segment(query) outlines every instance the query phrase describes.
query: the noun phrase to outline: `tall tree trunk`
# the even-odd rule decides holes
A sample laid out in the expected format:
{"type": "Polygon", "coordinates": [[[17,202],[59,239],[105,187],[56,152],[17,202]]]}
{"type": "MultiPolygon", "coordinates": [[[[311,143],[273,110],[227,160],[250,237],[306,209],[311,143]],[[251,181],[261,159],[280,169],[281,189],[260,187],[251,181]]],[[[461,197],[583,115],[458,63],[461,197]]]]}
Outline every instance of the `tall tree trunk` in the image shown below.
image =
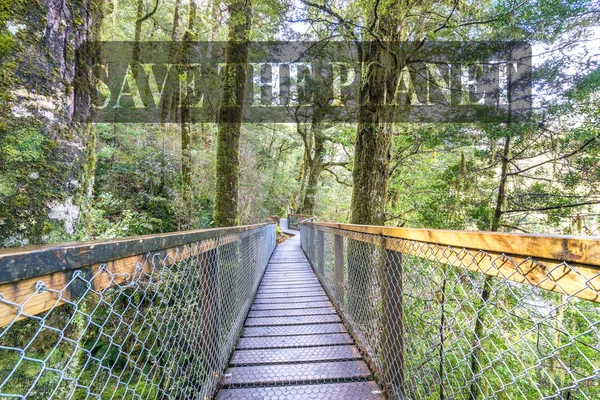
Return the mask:
{"type": "MultiPolygon", "coordinates": [[[[142,18],[143,18],[144,0],[137,0],[136,19],[134,29],[134,41],[138,44],[141,40],[141,30],[143,21],[142,18]]],[[[134,61],[139,61],[139,53],[133,56],[134,61]]],[[[139,52],[139,46],[133,49],[139,52]]]]}
{"type": "MultiPolygon", "coordinates": [[[[308,129],[300,132],[303,138],[308,164],[308,175],[301,208],[300,213],[310,215],[314,214],[315,197],[320,175],[324,167],[325,145],[326,140],[321,123],[323,119],[323,111],[329,101],[329,94],[321,91],[316,91],[313,96],[313,101],[315,105],[311,115],[310,124],[308,129]]],[[[319,58],[315,64],[314,68],[313,79],[318,81],[322,79],[323,75],[323,60],[319,58]]]]}
{"type": "Polygon", "coordinates": [[[218,36],[220,24],[220,12],[219,8],[220,4],[220,0],[212,0],[211,7],[211,12],[213,20],[213,25],[211,28],[210,41],[216,41],[218,36]]]}
{"type": "Polygon", "coordinates": [[[304,205],[306,185],[310,171],[310,166],[312,162],[312,156],[313,138],[311,134],[309,134],[310,130],[305,129],[305,125],[297,121],[296,126],[297,133],[303,138],[303,148],[304,148],[302,161],[298,173],[298,179],[301,184],[298,202],[294,208],[294,212],[300,212],[304,205]]]}
{"type": "Polygon", "coordinates": [[[303,156],[301,164],[299,169],[298,176],[297,180],[300,181],[301,186],[300,187],[298,199],[298,203],[293,206],[293,211],[299,211],[303,206],[305,189],[306,187],[306,182],[308,178],[309,170],[310,157],[309,150],[305,147],[303,152],[303,156]]]}
{"type": "Polygon", "coordinates": [[[359,122],[356,139],[353,178],[353,188],[351,202],[351,215],[350,222],[354,224],[381,225],[385,224],[385,208],[389,175],[389,168],[392,132],[390,127],[382,125],[376,122],[359,122]]]}
{"type": "MultiPolygon", "coordinates": [[[[158,193],[162,194],[166,185],[166,172],[167,168],[166,153],[166,145],[169,128],[169,119],[173,105],[173,100],[172,95],[168,96],[163,96],[161,108],[161,120],[160,135],[162,142],[161,163],[161,175],[158,193]]],[[[175,44],[179,36],[179,22],[180,16],[181,0],[175,0],[173,15],[173,21],[171,35],[171,42],[169,52],[169,60],[175,60],[177,50],[175,44]]]]}
{"type": "Polygon", "coordinates": [[[324,165],[325,145],[325,137],[322,133],[320,127],[312,125],[311,130],[313,132],[314,144],[313,156],[309,160],[309,172],[301,210],[300,214],[311,215],[314,213],[315,201],[315,197],[320,175],[323,170],[324,165]]]}
{"type": "MultiPolygon", "coordinates": [[[[181,91],[180,117],[181,147],[181,184],[182,198],[184,210],[184,220],[183,225],[186,229],[192,226],[193,205],[192,184],[192,157],[191,153],[192,143],[191,125],[190,118],[190,97],[192,94],[186,89],[181,91]]],[[[194,31],[196,19],[197,7],[195,1],[191,1],[189,4],[188,21],[186,30],[183,39],[180,59],[185,66],[189,65],[189,43],[195,38],[194,31]]],[[[190,74],[190,68],[184,67],[187,74],[190,74]]]]}
{"type": "MultiPolygon", "coordinates": [[[[0,247],[65,241],[85,237],[89,232],[89,208],[94,179],[96,156],[96,132],[92,125],[75,121],[73,107],[75,94],[89,99],[90,92],[74,91],[76,66],[89,67],[98,53],[92,49],[84,53],[77,52],[82,44],[99,38],[104,0],[42,0],[35,2],[4,2],[0,20],[0,34],[3,43],[0,50],[0,177],[0,247]],[[18,27],[18,34],[7,29],[7,17],[13,26],[18,27]]],[[[90,111],[82,107],[83,112],[90,111]]]]}
{"type": "MultiPolygon", "coordinates": [[[[403,60],[400,49],[392,49],[389,44],[374,41],[365,43],[362,47],[362,60],[367,69],[363,72],[359,97],[360,104],[357,128],[353,177],[353,187],[351,203],[351,223],[358,224],[383,225],[385,221],[385,211],[389,174],[390,155],[392,144],[394,113],[391,107],[387,110],[381,107],[385,102],[386,93],[394,93],[394,88],[398,80],[403,60]]],[[[392,7],[385,16],[380,16],[380,20],[377,24],[379,37],[384,40],[397,40],[400,23],[400,12],[392,7]]]]}
{"type": "Polygon", "coordinates": [[[250,30],[252,6],[251,0],[232,0],[229,4],[228,41],[226,52],[226,63],[224,71],[222,96],[218,112],[216,183],[214,222],[215,226],[232,226],[237,224],[237,212],[239,177],[239,148],[241,125],[247,69],[248,45],[250,30]]]}

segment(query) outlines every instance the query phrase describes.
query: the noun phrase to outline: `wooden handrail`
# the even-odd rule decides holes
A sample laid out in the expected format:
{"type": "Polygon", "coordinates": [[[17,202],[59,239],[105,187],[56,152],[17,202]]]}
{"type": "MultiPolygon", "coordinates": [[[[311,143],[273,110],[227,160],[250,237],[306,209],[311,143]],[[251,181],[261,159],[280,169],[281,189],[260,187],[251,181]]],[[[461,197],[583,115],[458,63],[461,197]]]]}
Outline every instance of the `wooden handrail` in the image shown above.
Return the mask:
{"type": "Polygon", "coordinates": [[[45,245],[0,249],[0,284],[41,276],[56,272],[77,269],[89,265],[103,263],[122,258],[175,247],[217,237],[246,231],[258,228],[267,224],[258,224],[234,227],[205,229],[130,237],[110,240],[103,240],[45,245]]]}
{"type": "Polygon", "coordinates": [[[361,233],[365,233],[440,245],[506,254],[583,264],[600,267],[600,238],[577,236],[537,234],[507,233],[474,231],[466,231],[391,227],[320,222],[305,222],[303,223],[361,233]]]}
{"type": "Polygon", "coordinates": [[[596,238],[573,236],[461,231],[426,229],[400,228],[332,223],[322,223],[307,221],[302,225],[311,225],[320,230],[329,230],[333,233],[370,243],[376,246],[382,244],[381,237],[404,240],[404,242],[384,241],[387,249],[451,266],[462,268],[492,276],[600,303],[600,239],[596,238]],[[365,234],[364,238],[357,234],[365,234]]]}
{"type": "Polygon", "coordinates": [[[124,282],[138,274],[151,272],[153,260],[165,266],[190,258],[236,240],[235,236],[226,236],[233,234],[247,235],[251,231],[270,224],[259,224],[226,228],[219,228],[142,236],[104,241],[97,241],[0,249],[0,275],[9,281],[0,282],[0,293],[3,297],[0,303],[0,327],[30,315],[35,315],[67,302],[73,301],[85,294],[87,286],[68,284],[73,281],[76,273],[92,283],[88,287],[99,293],[114,285],[124,282]],[[15,305],[21,305],[23,315],[17,315],[15,305]],[[191,246],[199,241],[201,246],[191,246]],[[40,284],[45,285],[41,290],[40,284]]]}

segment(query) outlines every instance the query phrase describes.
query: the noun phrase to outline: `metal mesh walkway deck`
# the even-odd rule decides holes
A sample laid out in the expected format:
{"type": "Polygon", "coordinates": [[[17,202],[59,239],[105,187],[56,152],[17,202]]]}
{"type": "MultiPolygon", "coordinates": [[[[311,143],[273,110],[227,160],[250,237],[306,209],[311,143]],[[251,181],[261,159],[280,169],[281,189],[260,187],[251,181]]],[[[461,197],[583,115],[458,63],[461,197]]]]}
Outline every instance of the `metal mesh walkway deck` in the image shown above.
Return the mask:
{"type": "Polygon", "coordinates": [[[269,263],[246,321],[240,338],[221,383],[223,388],[216,395],[217,400],[230,399],[383,399],[381,391],[372,379],[370,372],[312,270],[300,248],[300,237],[295,236],[276,249],[269,263]]]}

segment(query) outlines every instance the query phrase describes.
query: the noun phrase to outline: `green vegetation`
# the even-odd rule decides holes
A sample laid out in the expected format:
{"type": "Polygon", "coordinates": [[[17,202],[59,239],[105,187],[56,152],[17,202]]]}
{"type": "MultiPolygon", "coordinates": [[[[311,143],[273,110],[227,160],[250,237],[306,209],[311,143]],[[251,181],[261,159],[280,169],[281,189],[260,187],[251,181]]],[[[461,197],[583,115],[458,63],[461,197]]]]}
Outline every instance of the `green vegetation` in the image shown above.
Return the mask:
{"type": "MultiPolygon", "coordinates": [[[[600,72],[598,3],[590,0],[408,1],[380,0],[316,1],[235,0],[227,1],[136,0],[108,1],[65,0],[63,10],[47,9],[55,3],[15,0],[0,3],[0,247],[131,236],[261,222],[271,215],[285,216],[288,212],[314,214],[322,220],[408,227],[586,235],[600,235],[600,72]],[[174,41],[182,45],[172,50],[186,60],[189,41],[303,40],[352,42],[371,40],[360,57],[380,60],[391,68],[373,68],[358,76],[363,104],[384,104],[383,90],[398,81],[404,60],[411,57],[410,48],[394,54],[378,41],[526,41],[537,55],[533,77],[535,104],[530,120],[501,123],[395,123],[395,112],[370,112],[358,123],[324,121],[320,114],[294,124],[242,123],[238,112],[225,106],[245,95],[243,74],[225,73],[226,97],[214,110],[229,123],[194,123],[186,103],[174,120],[143,124],[74,122],[72,106],[75,63],[96,61],[93,51],[77,59],[75,51],[83,41],[100,38],[115,41],[174,41]]],[[[421,398],[529,398],[554,395],[555,386],[567,387],[577,378],[592,376],[599,368],[597,323],[600,313],[597,303],[575,300],[544,315],[545,309],[565,301],[558,294],[543,292],[532,305],[520,306],[527,289],[508,286],[478,274],[406,257],[403,268],[415,283],[405,322],[422,342],[411,343],[411,360],[423,381],[413,390],[421,398]],[[441,353],[444,389],[426,380],[440,370],[423,341],[440,334],[441,316],[452,316],[455,325],[448,328],[445,349],[441,353]],[[545,369],[526,369],[543,358],[545,369]],[[571,335],[557,335],[559,325],[571,335]],[[557,357],[569,365],[556,366],[557,357]],[[461,386],[466,375],[471,387],[461,386]]],[[[175,319],[168,330],[147,327],[175,309],[181,321],[194,317],[194,299],[187,309],[164,295],[164,286],[153,292],[128,288],[103,293],[103,306],[96,307],[94,294],[44,315],[44,324],[58,329],[40,329],[40,319],[31,318],[16,323],[0,336],[0,346],[26,348],[24,353],[0,349],[0,383],[18,365],[4,391],[24,394],[36,379],[34,398],[89,398],[87,390],[65,379],[54,393],[61,369],[104,398],[158,398],[169,388],[189,397],[210,371],[192,378],[185,374],[174,381],[152,375],[153,368],[176,368],[166,349],[176,343],[192,347],[175,319]],[[110,336],[119,332],[122,315],[131,322],[122,342],[116,345],[110,336]],[[151,330],[166,337],[146,337],[147,348],[135,340],[151,330]]],[[[353,241],[346,251],[356,265],[348,279],[349,311],[359,310],[377,276],[366,269],[367,256],[353,241]]],[[[239,247],[227,244],[222,251],[222,290],[235,293],[239,247]]],[[[584,382],[570,398],[600,398],[597,382],[584,382]]],[[[161,276],[160,285],[199,285],[196,277],[185,282],[177,269],[171,276],[161,276]]],[[[239,301],[223,317],[224,327],[234,326],[239,301]]],[[[378,326],[360,316],[356,322],[375,337],[378,326]]],[[[190,371],[203,363],[200,357],[181,361],[190,371]]],[[[163,114],[174,113],[175,106],[165,101],[163,114]]],[[[380,312],[381,304],[368,304],[369,312],[380,312]]]]}
{"type": "MultiPolygon", "coordinates": [[[[594,369],[600,361],[597,345],[597,332],[590,328],[589,321],[599,321],[600,310],[596,304],[575,300],[566,301],[565,296],[552,292],[532,289],[524,285],[509,285],[494,277],[489,283],[493,301],[482,309],[483,321],[481,346],[479,388],[481,398],[497,397],[506,399],[517,398],[532,399],[559,395],[565,398],[592,398],[600,396],[600,385],[592,379],[569,390],[579,378],[594,376],[594,369]]],[[[477,315],[472,305],[478,304],[478,295],[485,280],[482,274],[468,271],[458,267],[446,267],[414,257],[404,256],[403,263],[406,282],[405,323],[405,330],[413,333],[405,338],[410,361],[408,380],[415,384],[413,390],[416,398],[458,398],[470,396],[470,388],[463,385],[471,379],[469,359],[472,349],[470,334],[477,315]],[[441,324],[444,328],[440,339],[441,324]]]]}

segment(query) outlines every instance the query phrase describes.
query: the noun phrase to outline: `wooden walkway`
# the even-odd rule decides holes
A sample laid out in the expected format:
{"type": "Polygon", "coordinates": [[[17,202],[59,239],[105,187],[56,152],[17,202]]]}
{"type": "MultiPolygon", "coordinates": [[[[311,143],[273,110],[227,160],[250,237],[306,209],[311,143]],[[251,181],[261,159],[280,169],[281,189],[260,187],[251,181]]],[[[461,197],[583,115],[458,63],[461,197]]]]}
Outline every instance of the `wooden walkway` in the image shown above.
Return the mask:
{"type": "Polygon", "coordinates": [[[372,378],[370,372],[312,270],[300,248],[300,236],[296,235],[277,248],[269,263],[253,304],[245,322],[243,330],[222,381],[222,387],[215,399],[313,399],[346,400],[350,399],[373,400],[383,398],[380,390],[372,378]]]}

